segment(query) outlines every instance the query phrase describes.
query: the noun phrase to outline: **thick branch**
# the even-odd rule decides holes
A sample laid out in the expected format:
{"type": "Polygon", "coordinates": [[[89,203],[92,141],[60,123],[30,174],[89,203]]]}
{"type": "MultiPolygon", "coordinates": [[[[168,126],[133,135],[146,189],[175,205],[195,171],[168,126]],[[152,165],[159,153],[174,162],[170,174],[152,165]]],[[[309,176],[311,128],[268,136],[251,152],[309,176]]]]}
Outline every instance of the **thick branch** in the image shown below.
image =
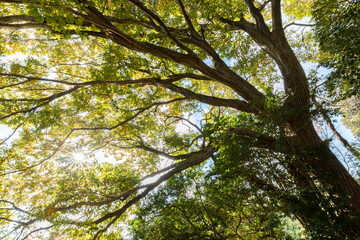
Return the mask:
{"type": "MultiPolygon", "coordinates": [[[[244,101],[236,99],[226,99],[214,97],[196,93],[184,88],[171,84],[174,82],[180,80],[184,78],[190,78],[200,80],[208,80],[208,77],[194,74],[191,73],[177,74],[170,76],[166,79],[152,78],[144,78],[132,80],[114,81],[102,81],[102,80],[82,82],[79,83],[66,81],[43,78],[29,77],[22,75],[16,74],[12,74],[0,73],[0,75],[7,76],[12,76],[24,78],[29,80],[7,86],[2,86],[0,89],[12,86],[15,86],[37,80],[38,81],[53,82],[63,84],[71,85],[76,86],[73,88],[79,88],[83,86],[104,85],[122,85],[139,84],[160,86],[181,94],[189,99],[195,100],[211,105],[215,106],[230,107],[245,112],[258,114],[260,112],[251,105],[244,101]]],[[[52,99],[56,96],[65,95],[69,90],[64,92],[50,96],[46,98],[40,99],[8,99],[8,101],[48,101],[52,99]]]]}
{"type": "Polygon", "coordinates": [[[192,156],[188,159],[180,163],[173,169],[159,178],[158,180],[151,184],[140,194],[128,202],[120,209],[114,212],[108,214],[93,222],[96,224],[98,224],[110,218],[112,218],[116,216],[120,216],[122,214],[130,207],[138,201],[144,197],[152,190],[163,182],[167,180],[174,175],[186,169],[199,164],[211,157],[211,155],[217,150],[213,147],[207,147],[203,154],[190,155],[192,156]]]}
{"type": "MultiPolygon", "coordinates": [[[[288,97],[286,103],[286,107],[291,108],[297,108],[305,110],[308,110],[310,99],[310,94],[306,75],[299,61],[287,41],[283,33],[282,26],[277,27],[277,32],[263,31],[260,30],[252,24],[248,22],[243,18],[239,21],[233,21],[222,18],[219,20],[229,25],[235,30],[242,30],[248,33],[253,40],[272,58],[275,60],[283,76],[285,90],[288,97]]],[[[273,7],[277,24],[281,24],[280,7],[275,0],[273,7]]],[[[254,8],[254,15],[262,14],[254,8]]],[[[304,119],[301,121],[310,121],[304,119]]],[[[251,3],[251,0],[246,1],[251,3]]],[[[261,19],[259,15],[259,22],[261,19]]],[[[249,6],[250,9],[251,4],[249,6]]]]}
{"type": "Polygon", "coordinates": [[[239,21],[233,21],[222,17],[218,19],[225,24],[231,27],[232,30],[240,30],[244,31],[249,34],[254,41],[260,46],[264,45],[264,44],[260,39],[264,38],[263,34],[258,29],[256,25],[252,23],[249,22],[242,17],[239,21]]]}
{"type": "Polygon", "coordinates": [[[259,8],[260,11],[264,10],[267,5],[272,1],[270,0],[266,0],[266,2],[265,0],[263,4],[261,4],[261,6],[259,8]]]}
{"type": "Polygon", "coordinates": [[[93,19],[87,16],[87,20],[93,23],[101,30],[108,33],[109,38],[113,40],[114,42],[132,50],[139,52],[147,53],[157,57],[169,59],[175,62],[192,68],[198,70],[210,78],[228,86],[235,90],[238,94],[248,101],[256,104],[258,108],[262,108],[264,96],[254,87],[229,69],[223,62],[214,52],[211,48],[207,48],[209,54],[212,50],[211,57],[215,59],[217,57],[216,64],[220,66],[220,67],[215,66],[216,70],[208,66],[196,55],[189,49],[180,43],[174,36],[170,34],[169,30],[162,21],[141,3],[136,0],[130,0],[137,6],[158,22],[167,35],[171,36],[174,41],[188,52],[188,54],[184,54],[162,47],[146,42],[141,42],[134,39],[125,33],[120,31],[109,22],[100,12],[93,8],[90,10],[94,12],[91,16],[97,17],[93,19]]]}
{"type": "Polygon", "coordinates": [[[204,50],[210,58],[217,72],[223,76],[221,83],[226,85],[235,90],[238,94],[258,108],[261,109],[263,108],[264,95],[242,77],[238,75],[232,70],[228,66],[219,55],[211,46],[209,43],[202,39],[192,38],[182,38],[182,41],[192,44],[204,50]]]}
{"type": "MultiPolygon", "coordinates": [[[[256,103],[257,107],[261,109],[263,105],[263,96],[259,91],[236,74],[224,66],[226,66],[216,54],[211,53],[210,48],[208,48],[208,52],[213,59],[216,59],[215,63],[216,70],[208,66],[194,53],[178,39],[172,35],[170,30],[155,13],[151,12],[147,7],[137,0],[131,0],[132,3],[137,6],[149,16],[155,20],[166,35],[172,39],[176,44],[188,52],[188,54],[185,54],[146,42],[141,42],[134,39],[125,33],[118,30],[111,22],[114,18],[104,16],[94,7],[85,4],[88,2],[85,0],[79,1],[84,4],[84,9],[87,11],[88,15],[83,15],[73,11],[76,14],[81,15],[85,20],[86,24],[92,23],[101,31],[99,32],[87,31],[86,33],[93,36],[96,36],[113,39],[113,42],[135,51],[140,52],[147,53],[157,57],[169,59],[175,62],[198,70],[213,80],[217,81],[230,87],[233,89],[245,99],[253,104],[256,103]]],[[[72,34],[76,34],[75,30],[68,30],[67,33],[72,34]]],[[[62,34],[59,32],[55,32],[48,26],[45,27],[57,34],[62,34]]]]}
{"type": "Polygon", "coordinates": [[[127,24],[125,25],[131,24],[145,27],[151,29],[155,29],[158,31],[162,30],[161,29],[161,28],[152,22],[148,21],[140,21],[135,19],[127,18],[118,18],[111,16],[105,16],[108,20],[114,23],[123,24],[127,24]]]}
{"type": "Polygon", "coordinates": [[[165,24],[160,18],[160,17],[153,12],[144,5],[144,4],[137,0],[127,0],[129,1],[135,5],[140,9],[147,15],[151,18],[155,20],[163,30],[167,37],[168,37],[175,42],[178,46],[184,50],[189,54],[195,56],[195,53],[188,47],[182,43],[175,37],[172,35],[168,28],[165,24]]]}
{"type": "Polygon", "coordinates": [[[0,120],[3,120],[12,116],[22,113],[29,113],[36,110],[41,107],[61,97],[71,93],[75,91],[81,87],[78,86],[76,86],[66,91],[56,94],[55,94],[43,99],[40,99],[43,103],[40,104],[28,109],[17,111],[11,113],[7,115],[0,117],[0,120]]]}
{"type": "Polygon", "coordinates": [[[201,39],[201,37],[197,31],[195,29],[193,25],[191,20],[186,12],[185,8],[183,4],[182,0],[177,0],[178,5],[179,5],[185,20],[187,24],[191,34],[192,34],[192,36],[198,39],[201,39]]]}
{"type": "Polygon", "coordinates": [[[51,27],[45,24],[37,23],[32,23],[14,24],[10,24],[0,23],[0,29],[2,28],[7,29],[11,29],[15,30],[26,29],[41,28],[51,30],[51,27]]]}
{"type": "Polygon", "coordinates": [[[258,110],[251,105],[243,101],[236,99],[226,99],[209,96],[204,95],[195,93],[187,89],[177,86],[173,84],[164,84],[164,88],[165,87],[175,92],[177,92],[183,95],[188,98],[200,101],[201,102],[214,106],[230,107],[245,112],[258,114],[259,112],[258,110]]]}
{"type": "MultiPolygon", "coordinates": [[[[78,208],[84,206],[100,206],[114,202],[119,200],[124,201],[133,194],[138,191],[142,189],[146,189],[147,188],[152,187],[152,184],[144,184],[146,185],[141,185],[133,188],[121,194],[106,200],[102,201],[97,201],[80,202],[64,207],[59,207],[54,209],[54,211],[59,211],[63,212],[78,208]]],[[[179,166],[188,164],[189,160],[190,159],[200,155],[205,154],[209,150],[205,149],[201,149],[203,150],[182,155],[174,156],[169,155],[164,153],[163,154],[172,159],[185,159],[184,161],[178,162],[153,173],[147,175],[140,180],[141,183],[146,179],[153,177],[170,170],[175,168],[179,166]]],[[[147,151],[155,153],[161,155],[162,152],[158,151],[151,148],[141,148],[147,151]]]]}
{"type": "Polygon", "coordinates": [[[184,170],[193,166],[198,165],[208,159],[216,150],[214,147],[207,147],[205,153],[198,156],[193,156],[183,162],[165,174],[161,176],[158,180],[153,183],[148,185],[148,186],[143,192],[132,199],[128,202],[120,209],[111,213],[107,214],[94,222],[94,224],[98,224],[103,222],[109,219],[113,218],[106,226],[105,228],[101,230],[95,235],[93,239],[98,239],[98,237],[110,227],[125,211],[131,207],[136,203],[147,195],[151,191],[162,183],[170,178],[176,174],[184,170]]]}
{"type": "Polygon", "coordinates": [[[272,33],[276,35],[284,35],[284,33],[282,25],[281,10],[281,0],[271,0],[272,18],[272,33]]]}
{"type": "Polygon", "coordinates": [[[250,12],[253,17],[256,21],[257,28],[262,32],[265,34],[269,34],[270,32],[260,11],[260,9],[256,8],[254,4],[253,0],[245,0],[245,1],[248,6],[250,12]]]}
{"type": "MultiPolygon", "coordinates": [[[[41,23],[37,22],[34,17],[26,15],[9,15],[11,16],[0,17],[0,28],[17,30],[26,29],[33,29],[40,28],[48,30],[55,34],[63,34],[63,32],[61,32],[54,30],[51,26],[47,24],[46,19],[41,23]]],[[[72,35],[79,35],[79,33],[82,33],[87,35],[106,38],[106,37],[107,36],[100,32],[90,31],[77,31],[68,29],[67,28],[66,33],[72,35]]],[[[91,26],[91,23],[87,22],[88,21],[83,21],[81,26],[91,26]]],[[[73,24],[68,24],[71,25],[73,24]]]]}
{"type": "Polygon", "coordinates": [[[1,0],[0,2],[5,3],[20,3],[20,4],[24,2],[23,0],[1,0]]]}
{"type": "Polygon", "coordinates": [[[8,24],[18,22],[30,22],[37,23],[34,17],[26,15],[10,15],[8,16],[0,17],[0,23],[6,23],[8,24]]]}
{"type": "Polygon", "coordinates": [[[184,78],[189,78],[199,80],[210,80],[208,77],[191,73],[174,74],[170,76],[166,79],[154,78],[146,78],[134,79],[118,81],[114,81],[98,80],[94,81],[74,82],[62,80],[53,79],[38,77],[22,75],[23,74],[1,73],[0,71],[0,76],[16,77],[21,78],[28,79],[24,81],[10,85],[0,86],[0,90],[1,89],[12,87],[20,85],[25,84],[32,81],[39,81],[56,83],[74,86],[83,86],[102,85],[100,84],[107,85],[116,85],[139,84],[153,84],[157,81],[162,81],[158,83],[170,83],[175,82],[184,78]]]}

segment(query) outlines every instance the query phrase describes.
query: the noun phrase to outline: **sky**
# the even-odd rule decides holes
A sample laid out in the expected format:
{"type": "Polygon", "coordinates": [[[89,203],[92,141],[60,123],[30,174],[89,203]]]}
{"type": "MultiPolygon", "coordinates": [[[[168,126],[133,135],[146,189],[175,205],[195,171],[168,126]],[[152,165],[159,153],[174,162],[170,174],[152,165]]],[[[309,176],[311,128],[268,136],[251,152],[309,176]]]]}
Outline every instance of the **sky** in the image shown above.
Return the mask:
{"type": "MultiPolygon", "coordinates": [[[[2,140],[4,139],[13,133],[13,130],[10,128],[4,125],[0,125],[0,139],[2,140]]],[[[13,137],[16,137],[16,135],[15,133],[13,137]]]]}

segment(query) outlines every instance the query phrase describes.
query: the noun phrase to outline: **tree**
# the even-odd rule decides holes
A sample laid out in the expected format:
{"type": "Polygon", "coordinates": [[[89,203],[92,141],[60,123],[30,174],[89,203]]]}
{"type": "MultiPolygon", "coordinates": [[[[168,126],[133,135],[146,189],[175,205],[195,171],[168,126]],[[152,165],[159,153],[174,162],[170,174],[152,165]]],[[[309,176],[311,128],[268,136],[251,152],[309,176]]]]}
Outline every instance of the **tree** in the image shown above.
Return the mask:
{"type": "Polygon", "coordinates": [[[10,239],[16,238],[23,239],[41,233],[43,238],[57,239],[113,239],[119,236],[122,225],[138,207],[139,202],[163,183],[196,166],[214,165],[214,171],[220,176],[230,173],[242,181],[233,181],[240,188],[251,186],[275,206],[280,206],[268,211],[292,213],[316,239],[356,239],[360,234],[360,186],[331,151],[326,140],[320,139],[312,121],[317,112],[311,99],[308,79],[300,62],[313,60],[313,51],[305,51],[303,44],[292,37],[290,26],[297,23],[282,24],[282,6],[289,19],[297,19],[309,14],[308,8],[294,12],[293,2],[269,1],[196,0],[190,1],[88,0],[1,0],[2,15],[0,19],[2,54],[1,77],[0,118],[2,123],[14,129],[18,137],[5,139],[1,144],[2,235],[10,239]],[[110,162],[98,162],[102,152],[115,158],[110,162]],[[85,159],[75,158],[83,153],[85,159]],[[299,57],[295,56],[294,49],[300,53],[299,57]],[[157,180],[145,181],[155,176],[157,180]],[[15,59],[22,53],[22,60],[15,59]]]}

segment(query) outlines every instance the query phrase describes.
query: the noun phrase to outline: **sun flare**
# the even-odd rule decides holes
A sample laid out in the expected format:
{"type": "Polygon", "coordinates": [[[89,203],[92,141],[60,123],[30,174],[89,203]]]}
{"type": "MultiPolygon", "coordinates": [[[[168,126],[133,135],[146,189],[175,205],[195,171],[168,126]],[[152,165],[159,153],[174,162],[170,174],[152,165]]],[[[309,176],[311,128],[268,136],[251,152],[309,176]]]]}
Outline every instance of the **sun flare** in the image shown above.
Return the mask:
{"type": "Polygon", "coordinates": [[[86,157],[87,158],[85,154],[81,152],[76,152],[72,154],[73,159],[78,162],[82,162],[86,161],[86,157]]]}

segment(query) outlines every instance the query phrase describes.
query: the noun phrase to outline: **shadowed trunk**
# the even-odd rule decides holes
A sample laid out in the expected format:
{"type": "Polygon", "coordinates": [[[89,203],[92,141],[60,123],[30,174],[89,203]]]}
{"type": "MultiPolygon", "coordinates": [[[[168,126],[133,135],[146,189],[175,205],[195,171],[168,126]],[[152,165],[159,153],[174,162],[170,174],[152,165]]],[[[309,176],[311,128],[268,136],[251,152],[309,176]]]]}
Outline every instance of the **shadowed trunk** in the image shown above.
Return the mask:
{"type": "MultiPolygon", "coordinates": [[[[319,137],[311,121],[309,113],[309,92],[307,84],[307,80],[304,71],[295,55],[289,47],[282,43],[282,47],[279,55],[279,59],[275,59],[279,66],[283,76],[286,92],[288,96],[284,104],[284,108],[283,113],[285,122],[284,126],[284,130],[288,144],[292,147],[295,152],[300,154],[301,164],[305,169],[300,169],[297,171],[302,171],[315,176],[315,181],[318,181],[328,191],[322,193],[323,198],[327,198],[326,195],[329,194],[329,203],[335,205],[333,209],[336,209],[336,199],[343,197],[345,202],[348,196],[348,207],[344,202],[340,202],[339,210],[344,214],[348,215],[349,219],[360,216],[360,186],[349,173],[325,143],[319,137]]],[[[353,219],[353,224],[345,230],[347,235],[350,239],[356,239],[360,234],[360,219],[353,219]]],[[[339,214],[335,213],[329,216],[329,223],[338,221],[339,214]]],[[[316,188],[312,190],[316,193],[316,188]]],[[[321,206],[318,211],[322,211],[321,206]]],[[[301,184],[307,184],[307,179],[306,182],[301,184]]],[[[294,177],[298,177],[293,174],[294,177]]]]}

